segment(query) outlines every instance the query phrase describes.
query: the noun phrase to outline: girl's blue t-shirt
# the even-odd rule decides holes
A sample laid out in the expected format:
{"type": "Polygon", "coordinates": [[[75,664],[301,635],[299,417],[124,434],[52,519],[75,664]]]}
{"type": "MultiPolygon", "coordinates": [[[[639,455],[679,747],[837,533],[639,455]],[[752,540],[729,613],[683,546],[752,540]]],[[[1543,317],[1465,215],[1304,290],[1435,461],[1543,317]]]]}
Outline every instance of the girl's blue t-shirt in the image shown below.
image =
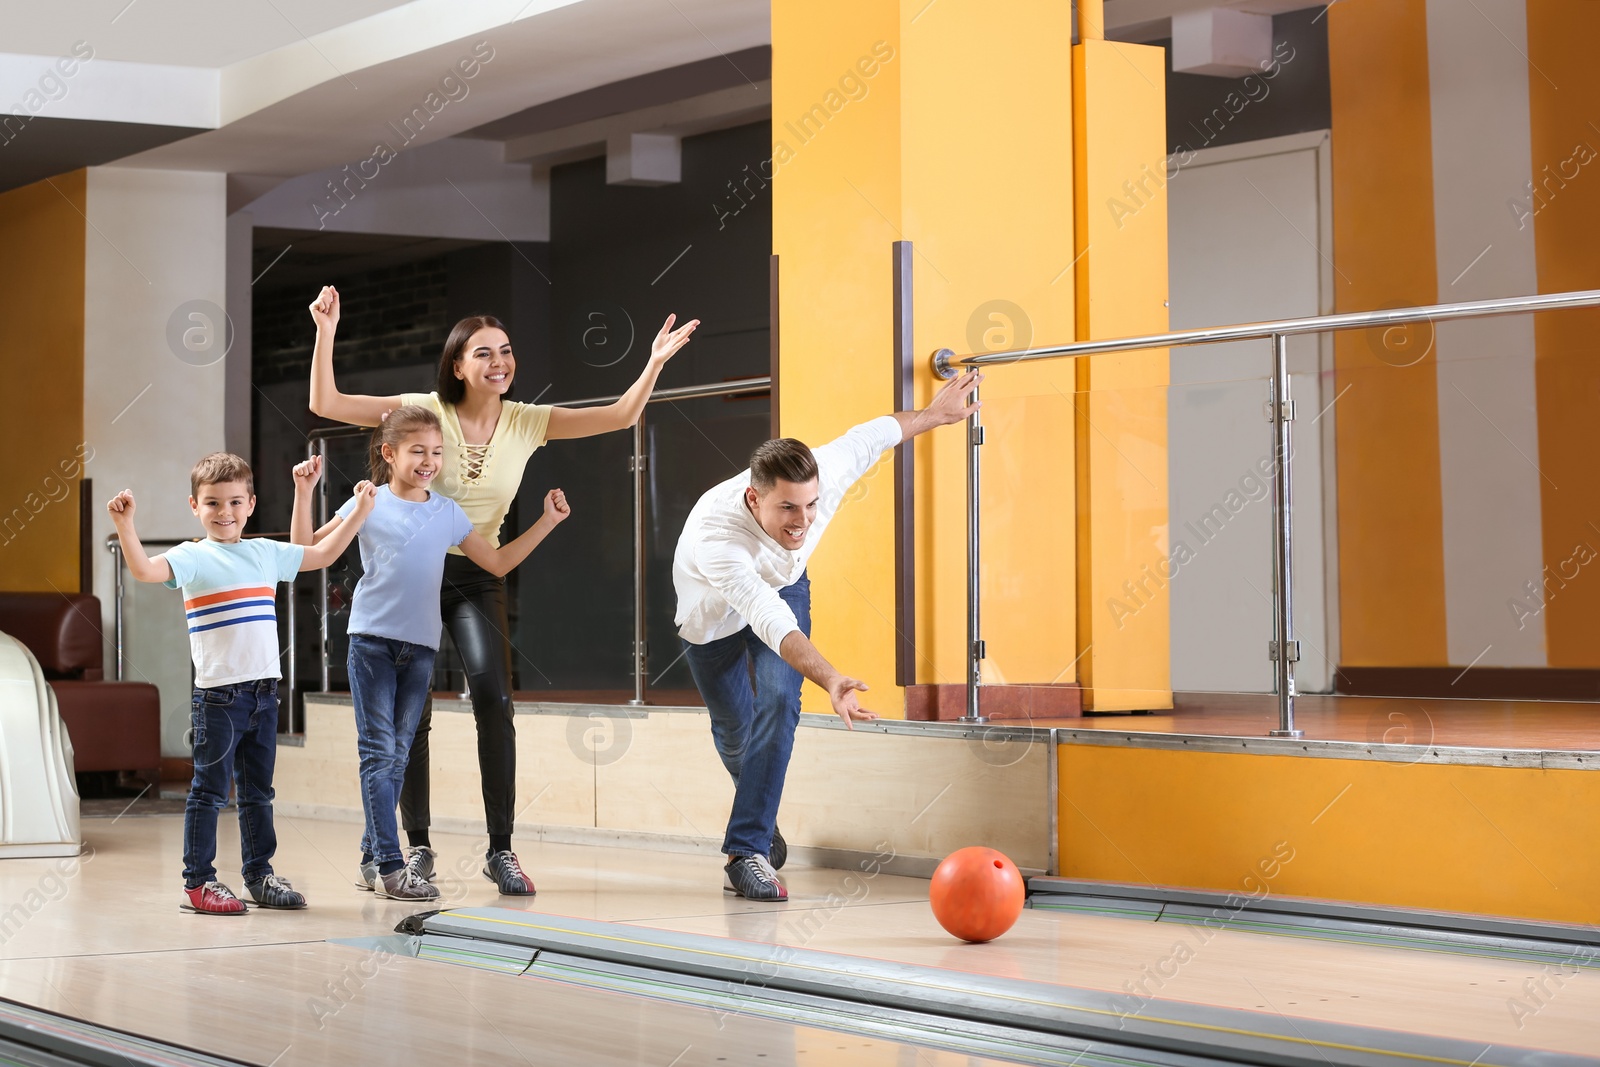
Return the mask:
{"type": "MultiPolygon", "coordinates": [[[[440,593],[447,550],[463,541],[474,528],[458,503],[434,491],[424,502],[413,502],[397,498],[386,484],[378,488],[374,506],[358,534],[364,573],[356,585],[347,632],[392,639],[437,649],[442,635],[440,593]]],[[[355,505],[352,498],[336,514],[347,519],[355,505]]]]}

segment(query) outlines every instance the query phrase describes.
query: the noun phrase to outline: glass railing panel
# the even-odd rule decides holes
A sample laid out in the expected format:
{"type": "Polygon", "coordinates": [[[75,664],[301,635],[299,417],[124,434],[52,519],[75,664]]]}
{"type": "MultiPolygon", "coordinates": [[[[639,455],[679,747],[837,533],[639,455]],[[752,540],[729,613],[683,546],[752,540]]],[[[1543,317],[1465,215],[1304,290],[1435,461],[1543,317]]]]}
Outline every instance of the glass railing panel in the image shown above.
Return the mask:
{"type": "Polygon", "coordinates": [[[770,399],[764,395],[731,398],[717,397],[655,403],[647,408],[646,526],[646,621],[648,653],[647,701],[650,689],[660,689],[667,695],[694,691],[675,624],[676,596],[672,579],[672,565],[677,543],[690,510],[708,488],[746,469],[753,449],[770,437],[770,399]]]}

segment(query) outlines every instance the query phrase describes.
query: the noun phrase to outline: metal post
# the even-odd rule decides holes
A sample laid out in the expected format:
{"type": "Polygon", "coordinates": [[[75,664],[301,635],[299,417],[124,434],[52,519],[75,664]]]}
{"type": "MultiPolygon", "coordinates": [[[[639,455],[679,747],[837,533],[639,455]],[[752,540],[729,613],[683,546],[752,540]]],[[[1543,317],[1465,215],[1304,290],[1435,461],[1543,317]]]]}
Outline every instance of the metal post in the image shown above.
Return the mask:
{"type": "Polygon", "coordinates": [[[645,474],[646,468],[644,416],[642,412],[633,429],[633,453],[629,466],[633,476],[634,564],[634,620],[633,653],[634,697],[628,703],[635,705],[644,705],[647,664],[645,572],[646,564],[645,474]]]}
{"type": "Polygon", "coordinates": [[[297,636],[296,591],[295,583],[291,580],[286,587],[287,605],[286,609],[287,677],[287,705],[289,713],[288,732],[292,734],[304,732],[300,722],[300,710],[296,695],[298,677],[297,662],[297,636]]]}
{"type": "MultiPolygon", "coordinates": [[[[981,481],[980,450],[985,437],[978,412],[974,411],[968,421],[968,460],[967,464],[968,508],[967,594],[968,604],[968,651],[967,710],[959,721],[966,723],[982,723],[986,721],[980,707],[981,668],[985,650],[980,627],[980,490],[981,481]]],[[[976,403],[979,397],[976,386],[970,393],[969,402],[976,403]]]]}
{"type": "Polygon", "coordinates": [[[124,680],[125,664],[125,644],[123,560],[120,540],[113,536],[107,543],[113,559],[115,660],[116,664],[115,680],[124,680]]]}
{"type": "MultiPolygon", "coordinates": [[[[319,656],[320,664],[320,692],[327,693],[331,691],[331,676],[328,652],[329,636],[329,604],[330,592],[328,568],[322,568],[318,573],[319,656]]],[[[323,475],[318,484],[318,490],[315,527],[319,528],[328,521],[328,483],[331,473],[327,460],[327,440],[319,436],[311,445],[312,455],[321,457],[323,475]]]]}
{"type": "Polygon", "coordinates": [[[1271,407],[1275,477],[1274,507],[1275,621],[1276,638],[1268,648],[1274,661],[1280,725],[1270,732],[1270,736],[1296,738],[1304,735],[1294,724],[1294,664],[1299,658],[1299,643],[1294,637],[1292,599],[1292,514],[1291,479],[1293,409],[1290,397],[1288,359],[1288,336],[1274,333],[1271,338],[1274,360],[1271,407]]]}

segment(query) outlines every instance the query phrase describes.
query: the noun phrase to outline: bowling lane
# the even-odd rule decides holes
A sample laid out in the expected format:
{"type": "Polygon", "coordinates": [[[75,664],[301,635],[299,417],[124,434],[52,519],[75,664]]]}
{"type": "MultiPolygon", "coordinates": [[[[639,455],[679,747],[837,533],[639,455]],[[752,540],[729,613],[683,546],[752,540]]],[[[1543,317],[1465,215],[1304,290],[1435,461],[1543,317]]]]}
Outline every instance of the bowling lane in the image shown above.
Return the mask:
{"type": "Polygon", "coordinates": [[[776,1067],[823,1064],[851,1067],[985,1067],[997,1061],[827,1030],[412,959],[373,949],[319,943],[11,961],[0,972],[0,996],[98,1024],[256,1064],[288,1067],[393,1061],[406,1064],[657,1065],[664,1067],[713,1067],[733,1063],[776,1067]]]}
{"type": "MultiPolygon", "coordinates": [[[[1155,1015],[1163,999],[1356,1025],[1592,1055],[1600,1052],[1600,970],[1571,968],[1555,975],[1549,966],[1444,953],[1322,941],[1125,918],[1025,910],[1012,930],[994,942],[977,946],[956,942],[937,925],[926,902],[874,901],[869,884],[854,902],[842,894],[835,906],[803,897],[804,909],[786,913],[781,904],[760,912],[643,921],[637,924],[1125,994],[1129,1009],[1155,1015]]],[[[838,871],[840,893],[848,875],[838,871]]]]}

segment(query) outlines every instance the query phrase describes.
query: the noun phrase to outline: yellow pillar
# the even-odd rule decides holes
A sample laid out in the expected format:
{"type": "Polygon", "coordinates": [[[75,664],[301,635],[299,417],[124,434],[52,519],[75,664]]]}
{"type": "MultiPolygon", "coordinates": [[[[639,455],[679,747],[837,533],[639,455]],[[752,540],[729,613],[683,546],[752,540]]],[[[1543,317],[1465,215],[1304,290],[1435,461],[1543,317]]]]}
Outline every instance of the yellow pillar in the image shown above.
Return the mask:
{"type": "MultiPolygon", "coordinates": [[[[816,445],[893,406],[891,246],[898,239],[913,242],[915,348],[922,358],[941,346],[963,353],[1063,342],[1078,336],[1081,275],[1074,221],[1075,146],[1071,6],[1051,0],[1017,0],[998,9],[968,2],[857,0],[773,6],[774,249],[779,258],[781,420],[784,432],[816,445]]],[[[983,607],[988,683],[1067,683],[1078,680],[1077,371],[1069,360],[993,368],[984,385],[983,607]]],[[[873,686],[867,705],[892,716],[903,712],[902,695],[894,689],[894,544],[890,465],[884,462],[853,492],[812,561],[814,638],[826,655],[873,686]]],[[[925,436],[916,443],[916,676],[920,683],[964,683],[966,629],[965,434],[954,426],[925,436]]],[[[1113,285],[1142,285],[1159,306],[1165,295],[1164,215],[1153,213],[1137,232],[1160,232],[1160,259],[1106,258],[1113,285]]],[[[1141,500],[1124,504],[1128,517],[1165,523],[1164,405],[1159,413],[1159,517],[1141,500]]],[[[1165,633],[1145,658],[1160,664],[1158,690],[1166,686],[1165,633]]],[[[917,404],[928,401],[937,384],[926,374],[917,381],[917,404]]],[[[1159,161],[1162,123],[1159,101],[1150,131],[1159,161]]],[[[806,710],[827,711],[823,695],[807,687],[806,710]]],[[[1144,432],[1133,416],[1115,433],[1144,432]]]]}
{"type": "MultiPolygon", "coordinates": [[[[869,1],[774,7],[774,247],[780,261],[781,420],[786,432],[817,443],[893,406],[891,245],[899,239],[913,242],[916,351],[1011,347],[1018,338],[1066,339],[1074,328],[1072,291],[1070,7],[1046,0],[1008,5],[1000,15],[977,4],[869,1]]],[[[1048,364],[996,372],[986,384],[984,605],[992,681],[1073,680],[1071,366],[1048,364]]],[[[875,686],[869,706],[889,715],[903,712],[894,682],[893,519],[889,464],[878,466],[841,512],[812,564],[815,638],[825,653],[875,686]]],[[[965,679],[965,435],[954,427],[917,442],[917,680],[958,685],[965,679]]],[[[925,404],[935,388],[931,376],[919,377],[917,403],[925,404]]],[[[826,710],[821,694],[807,691],[807,710],[826,710]]]]}
{"type": "Polygon", "coordinates": [[[76,592],[79,584],[79,486],[92,453],[84,439],[83,407],[86,171],[79,170],[0,194],[0,247],[13,251],[0,266],[0,350],[7,353],[7,393],[13,400],[5,423],[13,451],[0,473],[0,590],[41,592],[76,592]]]}
{"type": "MultiPolygon", "coordinates": [[[[1168,538],[1167,421],[1168,352],[1163,349],[1077,359],[1078,656],[1086,710],[1119,711],[1170,707],[1170,579],[1175,570],[1168,538]]],[[[1077,337],[1081,340],[1159,333],[1168,330],[1164,64],[1162,49],[1089,39],[1074,48],[1077,244],[1077,337]]]]}

